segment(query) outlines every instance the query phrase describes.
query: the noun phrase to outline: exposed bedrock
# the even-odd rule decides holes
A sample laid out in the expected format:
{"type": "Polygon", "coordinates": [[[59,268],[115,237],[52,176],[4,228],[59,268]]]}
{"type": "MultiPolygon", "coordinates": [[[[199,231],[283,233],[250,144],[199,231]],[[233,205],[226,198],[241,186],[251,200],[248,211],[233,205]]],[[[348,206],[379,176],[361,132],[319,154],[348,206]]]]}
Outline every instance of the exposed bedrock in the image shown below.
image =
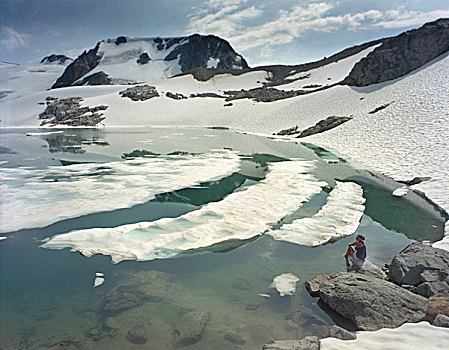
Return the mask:
{"type": "Polygon", "coordinates": [[[297,125],[291,128],[285,129],[280,131],[275,135],[286,136],[295,136],[298,138],[309,136],[327,131],[332,129],[352,119],[352,116],[347,117],[343,116],[344,117],[336,116],[330,116],[325,119],[318,122],[318,123],[311,127],[303,130],[299,130],[297,125]]]}
{"type": "Polygon", "coordinates": [[[97,43],[94,49],[88,51],[84,51],[79,57],[68,66],[63,73],[57,80],[51,88],[57,88],[69,86],[71,85],[90,71],[97,66],[101,58],[101,56],[97,54],[101,43],[97,43]]]}
{"type": "Polygon", "coordinates": [[[83,86],[86,85],[112,85],[112,81],[106,73],[102,71],[95,73],[86,77],[81,80],[82,81],[74,84],[75,85],[83,86]]]}
{"type": "Polygon", "coordinates": [[[127,97],[134,101],[144,101],[150,99],[154,97],[159,97],[159,95],[155,87],[153,86],[146,85],[142,85],[140,86],[135,86],[119,92],[120,96],[124,98],[127,97]]]}
{"type": "Polygon", "coordinates": [[[319,276],[312,280],[306,282],[306,288],[312,296],[317,296],[333,310],[342,316],[352,321],[359,330],[372,331],[387,327],[397,327],[407,322],[417,322],[425,319],[424,309],[427,299],[384,280],[369,276],[344,272],[340,272],[333,274],[319,276]]]}
{"type": "Polygon", "coordinates": [[[440,19],[433,22],[427,23],[418,29],[407,31],[397,36],[384,39],[382,44],[355,65],[343,83],[352,86],[365,86],[395,79],[405,75],[441,55],[449,50],[449,19],[440,19]]]}
{"type": "Polygon", "coordinates": [[[445,250],[433,247],[417,242],[408,246],[394,257],[390,266],[388,276],[391,281],[413,292],[426,297],[432,296],[439,293],[449,297],[449,252],[445,250]]]}
{"type": "Polygon", "coordinates": [[[58,125],[81,126],[95,126],[106,118],[98,111],[106,110],[109,106],[102,105],[94,107],[82,107],[80,103],[84,100],[80,97],[72,97],[61,99],[51,97],[47,97],[46,102],[47,106],[44,112],[40,113],[38,118],[42,120],[41,126],[48,125],[58,125]]]}

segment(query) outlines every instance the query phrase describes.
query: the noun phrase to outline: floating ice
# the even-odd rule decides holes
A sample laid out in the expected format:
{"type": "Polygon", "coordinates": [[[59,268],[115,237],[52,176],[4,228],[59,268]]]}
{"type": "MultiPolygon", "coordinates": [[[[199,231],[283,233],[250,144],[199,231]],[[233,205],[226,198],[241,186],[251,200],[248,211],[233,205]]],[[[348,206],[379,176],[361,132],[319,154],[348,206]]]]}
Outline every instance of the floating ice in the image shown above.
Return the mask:
{"type": "Polygon", "coordinates": [[[98,254],[110,255],[114,264],[123,260],[148,260],[172,257],[180,252],[208,247],[224,242],[250,239],[265,232],[269,227],[296,210],[306,201],[321,190],[327,183],[319,181],[309,172],[314,166],[313,162],[300,160],[271,163],[265,179],[238,192],[234,192],[221,201],[210,203],[198,210],[190,212],[177,218],[165,218],[152,222],[143,222],[111,228],[97,228],[75,231],[53,237],[50,241],[41,246],[50,249],[61,249],[69,247],[87,256],[98,254]]]}
{"type": "Polygon", "coordinates": [[[42,227],[61,220],[91,213],[129,207],[153,199],[155,195],[197,185],[203,182],[217,180],[239,170],[240,161],[236,152],[226,150],[211,153],[194,155],[188,154],[163,156],[151,158],[143,158],[98,164],[75,164],[67,166],[53,166],[46,169],[18,168],[1,168],[2,183],[1,222],[1,233],[27,228],[42,227]]]}
{"type": "Polygon", "coordinates": [[[49,132],[30,132],[26,133],[26,136],[43,136],[55,134],[61,134],[65,131],[53,131],[49,132]]]}
{"type": "Polygon", "coordinates": [[[94,281],[93,287],[95,288],[101,285],[105,282],[105,279],[102,277],[96,277],[94,281]]]}
{"type": "Polygon", "coordinates": [[[104,273],[98,272],[96,272],[95,276],[96,274],[96,277],[104,277],[104,273]]]}
{"type": "Polygon", "coordinates": [[[265,298],[271,298],[271,295],[267,294],[266,294],[261,293],[257,295],[265,298]]]}
{"type": "Polygon", "coordinates": [[[363,197],[363,191],[360,185],[350,182],[337,182],[336,186],[329,195],[326,203],[317,214],[310,218],[304,218],[295,220],[290,224],[283,225],[280,229],[274,230],[270,230],[269,234],[276,240],[281,240],[302,245],[315,246],[324,244],[335,239],[353,234],[357,229],[364,210],[365,199],[363,197]]]}
{"type": "Polygon", "coordinates": [[[404,186],[399,188],[398,188],[393,191],[392,194],[393,196],[400,197],[407,195],[408,192],[408,188],[404,186]]]}
{"type": "Polygon", "coordinates": [[[9,237],[1,236],[0,237],[0,241],[3,240],[7,239],[9,237]]]}
{"type": "Polygon", "coordinates": [[[295,294],[296,290],[296,284],[299,280],[300,279],[296,276],[290,273],[286,273],[275,277],[270,287],[276,289],[280,294],[280,296],[291,295],[295,294]]]}

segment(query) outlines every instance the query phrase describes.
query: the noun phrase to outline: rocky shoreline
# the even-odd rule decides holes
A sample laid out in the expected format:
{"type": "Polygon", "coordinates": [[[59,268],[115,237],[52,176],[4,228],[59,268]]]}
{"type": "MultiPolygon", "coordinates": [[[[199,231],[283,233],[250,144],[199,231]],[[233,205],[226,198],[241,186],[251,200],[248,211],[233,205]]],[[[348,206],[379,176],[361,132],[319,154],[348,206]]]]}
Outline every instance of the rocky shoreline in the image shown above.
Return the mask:
{"type": "MultiPolygon", "coordinates": [[[[355,339],[355,334],[345,329],[350,324],[355,330],[374,331],[384,328],[396,328],[408,322],[412,323],[426,321],[435,326],[449,328],[449,252],[416,241],[408,246],[395,256],[389,266],[388,275],[386,280],[358,273],[341,272],[318,276],[306,282],[305,287],[312,297],[319,297],[318,305],[324,306],[322,310],[335,312],[349,322],[338,324],[338,318],[334,318],[337,324],[336,329],[341,331],[328,332],[331,337],[342,339],[355,339]]],[[[281,350],[320,349],[320,341],[318,337],[306,337],[299,340],[274,341],[264,346],[263,350],[281,350]]]]}

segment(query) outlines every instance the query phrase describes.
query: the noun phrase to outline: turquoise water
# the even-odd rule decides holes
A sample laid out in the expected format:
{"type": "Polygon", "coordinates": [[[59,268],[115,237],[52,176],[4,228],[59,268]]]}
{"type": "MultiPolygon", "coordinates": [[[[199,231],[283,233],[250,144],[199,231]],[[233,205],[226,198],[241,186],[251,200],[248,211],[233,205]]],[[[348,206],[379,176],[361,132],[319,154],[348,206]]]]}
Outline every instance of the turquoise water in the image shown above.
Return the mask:
{"type": "Polygon", "coordinates": [[[343,254],[354,236],[344,238],[330,244],[314,248],[276,241],[263,235],[247,241],[230,242],[209,248],[182,254],[175,258],[141,262],[127,261],[112,265],[108,256],[96,255],[88,258],[68,250],[47,250],[39,247],[41,239],[77,229],[96,227],[110,227],[168,217],[177,217],[212,201],[219,201],[235,191],[254,184],[265,177],[267,162],[296,158],[317,161],[317,168],[312,173],[330,184],[294,214],[294,218],[309,217],[319,211],[336,179],[342,180],[354,178],[363,186],[367,209],[358,230],[366,236],[370,261],[379,265],[386,263],[413,239],[436,241],[442,237],[444,223],[437,213],[419,207],[404,198],[395,198],[381,183],[373,184],[369,173],[352,169],[347,163],[327,164],[320,156],[330,160],[329,153],[298,144],[280,142],[257,136],[238,134],[229,130],[148,128],[139,130],[67,130],[62,134],[26,137],[25,130],[2,131],[1,139],[3,167],[25,167],[45,169],[50,165],[63,166],[73,163],[94,162],[99,164],[99,172],[88,176],[101,176],[101,163],[123,160],[123,156],[137,150],[161,154],[176,152],[200,153],[225,147],[237,151],[244,160],[241,170],[216,181],[206,182],[198,186],[160,194],[153,200],[127,208],[95,213],[57,222],[49,226],[6,233],[9,238],[0,242],[0,349],[58,349],[70,346],[81,349],[172,349],[176,347],[191,349],[259,349],[270,340],[299,338],[306,335],[327,336],[328,328],[336,322],[323,311],[304,289],[304,281],[320,274],[344,270],[343,254]],[[274,277],[283,273],[292,273],[299,277],[296,294],[282,297],[270,286],[274,277]],[[96,272],[105,273],[105,283],[96,289],[92,287],[96,272]],[[143,344],[134,344],[129,334],[135,332],[147,341],[143,344]],[[180,329],[191,336],[186,343],[178,343],[180,329]],[[119,307],[111,312],[111,296],[119,307]],[[149,295],[142,299],[142,290],[149,295]]]}

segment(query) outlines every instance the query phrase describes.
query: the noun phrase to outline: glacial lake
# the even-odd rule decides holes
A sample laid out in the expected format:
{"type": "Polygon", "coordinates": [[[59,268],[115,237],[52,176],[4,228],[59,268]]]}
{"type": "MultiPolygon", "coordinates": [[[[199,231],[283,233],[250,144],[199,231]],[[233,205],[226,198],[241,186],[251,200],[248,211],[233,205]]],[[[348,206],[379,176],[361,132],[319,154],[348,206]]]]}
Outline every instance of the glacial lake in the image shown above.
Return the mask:
{"type": "Polygon", "coordinates": [[[2,204],[1,216],[4,240],[0,240],[0,349],[260,349],[271,340],[296,339],[309,335],[325,337],[333,324],[346,322],[336,315],[328,314],[304,289],[304,282],[320,274],[346,270],[343,255],[357,233],[365,235],[368,248],[368,259],[379,266],[390,263],[392,257],[413,240],[434,242],[443,238],[444,222],[437,211],[423,201],[393,196],[387,180],[357,167],[317,146],[240,133],[222,128],[160,128],[92,130],[68,129],[46,134],[44,130],[5,129],[1,131],[2,204]],[[356,233],[313,247],[275,239],[268,232],[296,220],[317,217],[337,183],[356,182],[363,190],[365,210],[356,233]],[[298,188],[285,186],[295,174],[290,164],[298,164],[306,181],[313,185],[326,183],[293,211],[290,203],[276,203],[277,190],[286,198],[299,198],[298,188]],[[289,272],[299,278],[294,295],[281,296],[271,285],[275,277],[289,272]],[[98,235],[95,240],[72,243],[86,246],[46,249],[40,246],[71,232],[70,243],[90,231],[98,235]],[[207,232],[208,215],[193,215],[206,205],[223,214],[216,229],[221,234],[216,241],[208,240],[218,232],[207,232]],[[132,231],[134,245],[127,241],[126,228],[143,221],[151,228],[151,247],[147,246],[148,229],[142,226],[132,231]],[[176,237],[166,244],[160,240],[173,231],[192,230],[186,242],[176,237]],[[245,195],[252,188],[261,188],[261,193],[247,204],[245,195]],[[93,288],[96,273],[104,274],[104,284],[93,288]],[[267,228],[255,235],[248,234],[257,224],[267,228]],[[278,168],[278,176],[268,185],[269,177],[278,168]],[[135,253],[135,259],[124,253],[128,247],[135,253]],[[228,222],[229,218],[236,218],[240,223],[228,222]]]}

